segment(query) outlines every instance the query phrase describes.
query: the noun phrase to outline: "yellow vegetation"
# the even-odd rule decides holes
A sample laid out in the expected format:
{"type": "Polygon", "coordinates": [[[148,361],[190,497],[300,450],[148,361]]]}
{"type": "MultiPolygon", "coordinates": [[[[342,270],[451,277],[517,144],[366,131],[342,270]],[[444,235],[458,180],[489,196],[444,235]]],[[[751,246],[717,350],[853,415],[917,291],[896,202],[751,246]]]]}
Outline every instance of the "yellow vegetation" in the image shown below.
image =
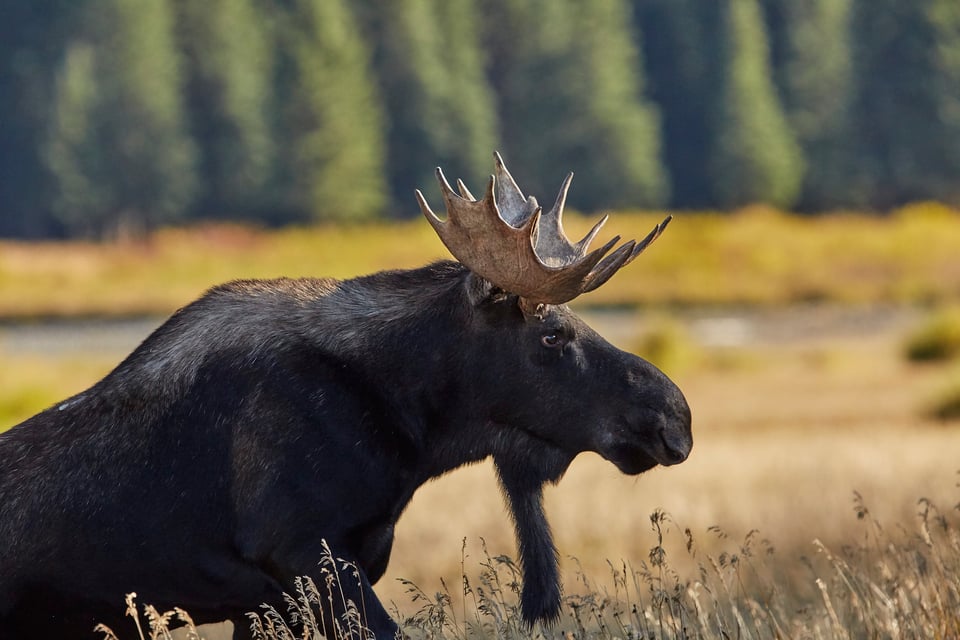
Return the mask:
{"type": "MultiPolygon", "coordinates": [[[[791,216],[764,208],[750,208],[733,214],[679,213],[668,230],[635,265],[583,300],[584,304],[621,305],[677,303],[687,305],[748,303],[767,305],[800,301],[879,302],[936,302],[960,293],[960,214],[934,204],[917,204],[884,217],[861,214],[834,214],[811,217],[791,216]]],[[[160,230],[142,243],[105,245],[78,242],[0,243],[0,317],[165,314],[192,300],[208,287],[229,279],[248,277],[309,276],[349,277],[382,269],[415,267],[449,255],[427,224],[415,221],[364,226],[296,228],[267,232],[232,225],[160,230]]],[[[643,237],[664,214],[620,212],[613,214],[604,236],[643,237]]],[[[585,232],[592,221],[570,214],[567,223],[572,235],[585,232]]]]}

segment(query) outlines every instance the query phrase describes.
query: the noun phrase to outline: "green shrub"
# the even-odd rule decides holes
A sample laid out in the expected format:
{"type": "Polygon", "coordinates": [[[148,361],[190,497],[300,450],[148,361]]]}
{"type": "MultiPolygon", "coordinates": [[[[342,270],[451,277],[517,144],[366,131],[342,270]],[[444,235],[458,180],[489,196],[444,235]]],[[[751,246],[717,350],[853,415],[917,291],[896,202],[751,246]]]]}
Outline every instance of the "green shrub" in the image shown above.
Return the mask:
{"type": "Polygon", "coordinates": [[[681,373],[697,363],[700,357],[700,350],[694,340],[683,326],[677,322],[665,319],[660,319],[652,322],[648,328],[644,331],[633,349],[634,353],[649,361],[668,374],[673,375],[681,373]]]}
{"type": "Polygon", "coordinates": [[[944,421],[949,421],[960,420],[960,377],[954,376],[953,380],[945,386],[929,404],[927,411],[928,415],[933,418],[944,421]]]}
{"type": "Polygon", "coordinates": [[[946,361],[960,355],[960,307],[950,307],[934,313],[927,321],[908,337],[905,348],[905,355],[910,361],[923,362],[946,361]]]}

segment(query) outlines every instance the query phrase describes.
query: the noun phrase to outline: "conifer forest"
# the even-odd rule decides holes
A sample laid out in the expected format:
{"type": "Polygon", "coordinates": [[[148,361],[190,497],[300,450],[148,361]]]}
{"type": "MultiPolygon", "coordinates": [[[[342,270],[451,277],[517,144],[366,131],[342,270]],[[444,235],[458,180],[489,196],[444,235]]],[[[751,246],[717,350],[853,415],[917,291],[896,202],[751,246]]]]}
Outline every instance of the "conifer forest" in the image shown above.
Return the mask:
{"type": "Polygon", "coordinates": [[[237,220],[260,225],[401,218],[416,215],[415,187],[436,198],[434,166],[473,185],[483,184],[498,149],[523,185],[542,200],[551,199],[568,170],[576,173],[570,206],[585,211],[614,208],[728,210],[756,203],[803,213],[855,209],[881,212],[908,202],[932,200],[960,206],[960,3],[952,0],[305,0],[5,0],[0,7],[0,237],[106,237],[197,220],[237,220]]]}

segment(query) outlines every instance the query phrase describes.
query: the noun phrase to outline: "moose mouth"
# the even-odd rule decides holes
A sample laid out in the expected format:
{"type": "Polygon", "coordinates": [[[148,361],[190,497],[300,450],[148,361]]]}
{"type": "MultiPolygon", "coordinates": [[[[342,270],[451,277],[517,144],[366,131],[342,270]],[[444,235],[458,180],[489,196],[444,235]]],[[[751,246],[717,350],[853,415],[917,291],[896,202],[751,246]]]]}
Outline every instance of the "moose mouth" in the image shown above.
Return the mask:
{"type": "Polygon", "coordinates": [[[682,435],[683,429],[677,429],[677,425],[671,425],[660,415],[644,428],[639,429],[624,423],[598,451],[605,459],[615,464],[624,474],[637,475],[658,465],[671,466],[684,461],[690,452],[691,444],[689,438],[682,435]]]}
{"type": "Polygon", "coordinates": [[[651,469],[660,463],[640,445],[623,443],[612,446],[609,450],[601,452],[602,457],[614,464],[622,473],[629,475],[637,475],[651,469]]]}

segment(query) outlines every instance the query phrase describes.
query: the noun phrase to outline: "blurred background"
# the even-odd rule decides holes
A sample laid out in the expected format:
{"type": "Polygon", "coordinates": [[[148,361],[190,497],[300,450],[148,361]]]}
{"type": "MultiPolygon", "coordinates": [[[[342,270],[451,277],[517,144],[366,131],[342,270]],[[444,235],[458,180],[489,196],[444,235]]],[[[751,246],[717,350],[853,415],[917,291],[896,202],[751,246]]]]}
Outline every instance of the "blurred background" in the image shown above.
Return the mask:
{"type": "MultiPolygon", "coordinates": [[[[667,233],[630,268],[575,305],[608,339],[657,363],[682,386],[694,411],[695,448],[689,462],[629,479],[593,455],[583,455],[547,500],[569,582],[576,554],[585,570],[604,572],[607,560],[643,561],[657,541],[648,516],[662,507],[674,532],[689,528],[706,549],[759,528],[778,550],[777,573],[803,581],[814,538],[838,547],[865,536],[863,508],[894,527],[912,527],[920,497],[934,501],[956,524],[960,458],[960,4],[951,0],[115,0],[3,0],[0,20],[0,431],[98,380],[170,313],[218,282],[241,277],[350,276],[386,268],[414,267],[448,255],[417,211],[412,191],[419,187],[439,207],[433,167],[481,191],[499,149],[523,190],[549,203],[567,172],[575,171],[568,226],[582,234],[599,211],[614,211],[608,233],[641,238],[668,210],[678,214],[667,233]]],[[[377,590],[404,607],[403,576],[432,590],[441,577],[457,585],[464,537],[474,558],[481,535],[494,553],[513,553],[512,532],[490,468],[481,464],[424,487],[401,522],[390,571],[377,590]]]]}
{"type": "Polygon", "coordinates": [[[960,11],[952,0],[633,0],[390,0],[6,0],[0,13],[0,234],[15,237],[110,237],[198,219],[229,219],[271,224],[382,219],[414,215],[413,188],[433,187],[433,166],[478,185],[490,173],[492,149],[499,149],[529,191],[547,197],[569,170],[579,176],[570,203],[580,209],[617,208],[728,209],[759,203],[808,213],[851,208],[881,211],[920,199],[960,204],[960,11]]]}

